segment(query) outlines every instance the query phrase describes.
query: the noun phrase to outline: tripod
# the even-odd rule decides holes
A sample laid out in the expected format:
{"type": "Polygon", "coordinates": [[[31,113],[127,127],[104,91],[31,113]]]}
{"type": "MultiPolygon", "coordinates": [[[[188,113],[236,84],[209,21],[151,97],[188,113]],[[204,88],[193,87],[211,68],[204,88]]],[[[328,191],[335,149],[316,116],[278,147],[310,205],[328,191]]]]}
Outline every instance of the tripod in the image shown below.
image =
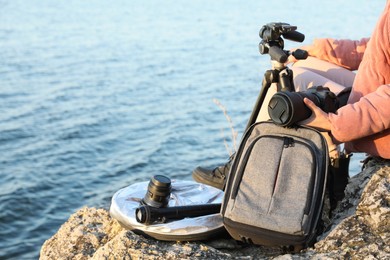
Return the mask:
{"type": "Polygon", "coordinates": [[[298,42],[303,42],[305,37],[303,34],[296,31],[297,27],[296,26],[292,26],[286,23],[270,23],[263,26],[260,30],[259,35],[262,40],[259,45],[259,50],[261,54],[269,54],[271,58],[272,69],[265,72],[262,82],[262,87],[255,104],[246,127],[247,130],[253,123],[255,123],[269,89],[273,83],[277,83],[277,91],[287,91],[294,92],[295,90],[293,80],[293,73],[291,69],[286,66],[286,63],[289,55],[293,55],[297,59],[306,59],[308,55],[306,51],[298,49],[296,51],[292,52],[284,50],[284,41],[282,36],[287,39],[298,42]]]}

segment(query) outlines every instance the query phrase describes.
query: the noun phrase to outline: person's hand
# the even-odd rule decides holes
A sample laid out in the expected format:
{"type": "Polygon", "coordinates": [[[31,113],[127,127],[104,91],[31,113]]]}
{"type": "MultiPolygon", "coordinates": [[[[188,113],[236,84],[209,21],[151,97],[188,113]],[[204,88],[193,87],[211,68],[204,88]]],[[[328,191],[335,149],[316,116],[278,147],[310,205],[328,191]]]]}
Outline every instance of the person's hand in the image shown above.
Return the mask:
{"type": "Polygon", "coordinates": [[[304,102],[307,107],[312,111],[312,115],[308,118],[304,120],[299,122],[300,125],[305,125],[313,127],[321,131],[325,131],[330,132],[331,128],[331,124],[328,117],[328,114],[322,110],[317,106],[310,100],[308,98],[304,98],[304,102]]]}

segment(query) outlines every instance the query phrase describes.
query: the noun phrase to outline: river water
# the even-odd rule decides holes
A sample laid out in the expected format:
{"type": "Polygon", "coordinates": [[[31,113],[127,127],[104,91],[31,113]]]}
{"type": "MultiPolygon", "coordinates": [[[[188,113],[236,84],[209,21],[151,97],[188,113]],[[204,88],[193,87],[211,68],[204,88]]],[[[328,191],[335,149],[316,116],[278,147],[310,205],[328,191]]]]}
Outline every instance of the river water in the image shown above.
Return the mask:
{"type": "MultiPolygon", "coordinates": [[[[258,32],[261,26],[270,22],[285,22],[298,26],[298,30],[306,35],[305,45],[315,38],[326,37],[359,39],[369,36],[386,1],[315,1],[306,0],[286,1],[217,1],[195,0],[191,1],[123,0],[112,1],[96,0],[79,1],[21,0],[0,0],[0,259],[38,259],[41,245],[56,232],[72,213],[83,206],[109,208],[111,196],[120,188],[135,182],[148,180],[153,174],[163,174],[176,179],[191,180],[191,170],[197,165],[214,166],[226,161],[229,155],[224,142],[232,149],[231,128],[222,110],[213,100],[217,100],[225,107],[240,138],[260,89],[262,76],[265,70],[270,68],[269,57],[258,54],[258,32]]],[[[351,175],[359,171],[361,156],[355,154],[351,169],[351,175]]],[[[286,48],[295,47],[302,44],[286,41],[286,48]]]]}

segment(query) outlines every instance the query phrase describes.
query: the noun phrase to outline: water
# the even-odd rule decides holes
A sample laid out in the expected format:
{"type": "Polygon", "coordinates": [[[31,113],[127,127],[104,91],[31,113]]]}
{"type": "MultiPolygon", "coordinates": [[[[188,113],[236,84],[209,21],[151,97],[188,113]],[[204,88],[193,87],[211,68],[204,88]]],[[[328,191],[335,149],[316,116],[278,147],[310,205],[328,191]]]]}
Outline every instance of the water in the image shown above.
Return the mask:
{"type": "MultiPolygon", "coordinates": [[[[228,154],[223,141],[232,146],[229,124],[213,99],[219,100],[227,110],[240,137],[258,93],[263,72],[270,67],[269,57],[258,55],[258,29],[268,22],[281,21],[296,25],[306,36],[305,44],[318,37],[359,38],[369,36],[385,1],[325,1],[321,3],[306,0],[290,1],[216,1],[196,0],[192,1],[154,0],[113,1],[93,0],[88,1],[0,0],[0,235],[0,259],[37,259],[42,243],[52,236],[69,216],[82,206],[109,208],[111,196],[120,188],[135,182],[147,180],[154,174],[164,174],[176,179],[191,180],[191,170],[198,165],[213,166],[226,161],[228,154]]],[[[359,156],[355,156],[351,172],[359,172],[359,156]]],[[[286,46],[295,47],[301,44],[286,42],[286,46]]]]}

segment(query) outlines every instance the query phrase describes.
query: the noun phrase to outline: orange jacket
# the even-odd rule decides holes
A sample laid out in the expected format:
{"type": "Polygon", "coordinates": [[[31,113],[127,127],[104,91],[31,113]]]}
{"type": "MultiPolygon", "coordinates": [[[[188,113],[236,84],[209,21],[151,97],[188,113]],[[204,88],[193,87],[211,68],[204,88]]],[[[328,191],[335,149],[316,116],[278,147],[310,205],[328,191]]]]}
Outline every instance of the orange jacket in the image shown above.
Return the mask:
{"type": "Polygon", "coordinates": [[[358,69],[349,100],[347,105],[339,109],[336,114],[329,114],[329,119],[332,125],[331,133],[335,141],[339,143],[344,143],[348,152],[365,152],[372,155],[390,159],[390,42],[390,1],[387,1],[385,9],[380,18],[370,39],[366,38],[359,41],[345,40],[321,39],[315,41],[313,48],[308,49],[310,55],[339,65],[353,70],[358,69]]]}

